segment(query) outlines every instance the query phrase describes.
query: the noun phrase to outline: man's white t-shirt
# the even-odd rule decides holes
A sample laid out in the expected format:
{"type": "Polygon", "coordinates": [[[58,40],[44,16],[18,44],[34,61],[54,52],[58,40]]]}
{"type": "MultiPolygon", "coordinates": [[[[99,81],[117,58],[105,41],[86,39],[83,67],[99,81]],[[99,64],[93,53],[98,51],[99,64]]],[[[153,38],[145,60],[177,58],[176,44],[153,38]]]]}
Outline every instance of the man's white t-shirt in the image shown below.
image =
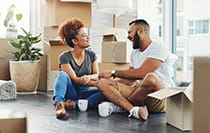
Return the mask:
{"type": "Polygon", "coordinates": [[[173,73],[173,63],[170,58],[170,54],[172,54],[168,51],[162,45],[155,42],[153,42],[142,52],[138,49],[134,49],[131,54],[130,59],[131,57],[131,67],[135,68],[135,69],[140,67],[147,58],[151,58],[158,59],[162,61],[164,61],[163,62],[159,68],[154,72],[160,78],[164,85],[164,87],[170,87],[174,86],[174,83],[172,79],[173,73]]]}

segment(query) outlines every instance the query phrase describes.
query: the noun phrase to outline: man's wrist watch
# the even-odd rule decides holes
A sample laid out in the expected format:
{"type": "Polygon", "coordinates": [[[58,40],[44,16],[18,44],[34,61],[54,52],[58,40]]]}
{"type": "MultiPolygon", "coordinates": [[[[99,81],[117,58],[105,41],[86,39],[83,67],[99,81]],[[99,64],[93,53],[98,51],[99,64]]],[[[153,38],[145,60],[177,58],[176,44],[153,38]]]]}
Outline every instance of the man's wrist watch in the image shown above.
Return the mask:
{"type": "Polygon", "coordinates": [[[112,70],[111,73],[113,78],[115,78],[115,76],[116,70],[112,70]]]}

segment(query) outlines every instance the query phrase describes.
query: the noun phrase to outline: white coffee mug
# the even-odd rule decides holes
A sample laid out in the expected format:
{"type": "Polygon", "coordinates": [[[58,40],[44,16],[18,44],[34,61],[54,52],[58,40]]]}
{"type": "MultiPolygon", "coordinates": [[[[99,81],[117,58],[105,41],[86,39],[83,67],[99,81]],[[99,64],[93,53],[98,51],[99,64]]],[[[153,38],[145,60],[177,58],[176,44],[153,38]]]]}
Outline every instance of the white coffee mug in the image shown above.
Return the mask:
{"type": "Polygon", "coordinates": [[[84,99],[80,99],[79,101],[78,99],[78,106],[79,110],[83,112],[87,110],[88,106],[88,100],[84,99]]]}
{"type": "Polygon", "coordinates": [[[106,117],[110,115],[111,113],[109,106],[109,103],[108,102],[105,102],[98,104],[98,112],[101,117],[106,117]]]}

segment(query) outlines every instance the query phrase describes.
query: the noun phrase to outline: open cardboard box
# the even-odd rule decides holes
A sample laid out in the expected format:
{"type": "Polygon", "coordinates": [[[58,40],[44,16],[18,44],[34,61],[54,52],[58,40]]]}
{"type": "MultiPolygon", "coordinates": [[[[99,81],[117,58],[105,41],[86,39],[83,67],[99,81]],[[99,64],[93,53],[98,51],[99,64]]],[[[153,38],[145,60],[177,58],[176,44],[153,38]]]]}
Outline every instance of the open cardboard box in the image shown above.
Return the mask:
{"type": "Polygon", "coordinates": [[[167,102],[166,111],[166,121],[171,125],[184,131],[191,130],[192,130],[192,124],[193,120],[192,116],[193,110],[193,89],[192,85],[187,86],[189,87],[181,87],[169,88],[165,88],[150,94],[148,96],[159,99],[165,99],[165,97],[167,102]]]}
{"type": "Polygon", "coordinates": [[[102,62],[115,63],[129,63],[130,61],[130,55],[132,50],[132,46],[130,41],[127,40],[127,30],[122,28],[115,28],[111,27],[109,28],[105,28],[103,32],[102,52],[102,62]]]}
{"type": "Polygon", "coordinates": [[[59,70],[58,63],[59,65],[58,59],[59,55],[63,52],[68,50],[72,50],[71,49],[69,46],[65,45],[60,41],[62,40],[49,40],[49,42],[47,41],[45,41],[44,49],[44,53],[49,56],[48,64],[49,66],[49,70],[59,70]]]}
{"type": "Polygon", "coordinates": [[[122,42],[126,42],[127,40],[127,30],[122,28],[118,28],[108,27],[110,28],[106,27],[108,28],[104,28],[103,35],[103,42],[117,41],[122,42]]]}

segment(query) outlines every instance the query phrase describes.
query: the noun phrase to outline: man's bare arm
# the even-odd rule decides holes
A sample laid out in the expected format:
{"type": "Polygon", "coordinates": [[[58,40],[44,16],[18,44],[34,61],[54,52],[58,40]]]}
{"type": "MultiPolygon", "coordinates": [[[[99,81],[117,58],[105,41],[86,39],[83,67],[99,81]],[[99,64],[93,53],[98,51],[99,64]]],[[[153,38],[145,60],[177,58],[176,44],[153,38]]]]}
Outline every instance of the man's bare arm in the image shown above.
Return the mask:
{"type": "Polygon", "coordinates": [[[114,76],[116,77],[130,79],[130,80],[143,79],[147,73],[152,72],[153,72],[158,69],[163,62],[160,60],[152,58],[147,58],[144,62],[140,68],[136,69],[120,70],[118,70],[116,71],[114,76]]]}

